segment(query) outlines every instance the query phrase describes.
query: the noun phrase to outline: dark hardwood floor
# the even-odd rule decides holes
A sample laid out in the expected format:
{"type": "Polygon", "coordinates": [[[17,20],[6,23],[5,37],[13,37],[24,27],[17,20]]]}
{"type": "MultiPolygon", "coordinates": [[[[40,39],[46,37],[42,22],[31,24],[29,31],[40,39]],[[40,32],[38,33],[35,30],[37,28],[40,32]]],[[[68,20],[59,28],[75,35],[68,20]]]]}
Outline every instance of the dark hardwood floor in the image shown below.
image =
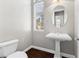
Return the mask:
{"type": "MultiPolygon", "coordinates": [[[[29,58],[54,58],[54,54],[47,52],[39,50],[33,48],[31,49],[30,50],[26,52],[29,58]]],[[[64,56],[63,58],[65,58],[64,56]]]]}

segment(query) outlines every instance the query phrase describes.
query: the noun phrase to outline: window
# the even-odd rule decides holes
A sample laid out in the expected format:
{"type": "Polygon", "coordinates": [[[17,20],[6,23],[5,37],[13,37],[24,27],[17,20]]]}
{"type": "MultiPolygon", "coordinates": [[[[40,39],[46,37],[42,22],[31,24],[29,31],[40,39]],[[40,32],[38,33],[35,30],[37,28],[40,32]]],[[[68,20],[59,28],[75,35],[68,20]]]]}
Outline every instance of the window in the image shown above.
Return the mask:
{"type": "Polygon", "coordinates": [[[44,2],[41,0],[36,0],[36,3],[34,0],[34,15],[33,13],[34,17],[34,20],[33,18],[34,22],[34,30],[39,31],[40,30],[44,30],[44,19],[43,15],[44,11],[44,2]]]}

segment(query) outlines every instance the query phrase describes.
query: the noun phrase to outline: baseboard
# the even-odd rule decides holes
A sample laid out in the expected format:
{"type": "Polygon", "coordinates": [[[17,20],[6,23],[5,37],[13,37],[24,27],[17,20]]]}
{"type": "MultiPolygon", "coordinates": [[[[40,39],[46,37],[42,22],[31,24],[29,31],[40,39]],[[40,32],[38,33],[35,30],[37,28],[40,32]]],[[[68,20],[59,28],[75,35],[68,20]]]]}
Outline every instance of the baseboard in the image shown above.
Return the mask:
{"type": "MultiPolygon", "coordinates": [[[[23,51],[27,51],[32,48],[33,48],[44,51],[51,53],[53,53],[54,55],[55,51],[50,49],[45,48],[32,45],[30,46],[23,51]]],[[[61,52],[61,56],[67,57],[70,58],[75,58],[75,56],[73,55],[61,52]]]]}
{"type": "Polygon", "coordinates": [[[31,46],[27,47],[24,51],[25,52],[31,49],[33,47],[31,46]]]}
{"type": "Polygon", "coordinates": [[[61,52],[61,56],[64,56],[70,58],[75,58],[75,56],[73,55],[61,52]]]}
{"type": "Polygon", "coordinates": [[[50,49],[45,48],[36,46],[32,46],[32,48],[33,48],[44,51],[52,53],[55,53],[55,51],[50,49]]]}

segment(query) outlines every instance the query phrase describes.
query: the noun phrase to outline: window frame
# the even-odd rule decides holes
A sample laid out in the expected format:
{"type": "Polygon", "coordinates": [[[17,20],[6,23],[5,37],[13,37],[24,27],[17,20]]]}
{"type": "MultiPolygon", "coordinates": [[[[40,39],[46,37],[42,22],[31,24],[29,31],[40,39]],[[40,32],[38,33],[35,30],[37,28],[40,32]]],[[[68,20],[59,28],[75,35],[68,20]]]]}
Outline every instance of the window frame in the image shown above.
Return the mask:
{"type": "MultiPolygon", "coordinates": [[[[41,17],[41,15],[37,16],[37,13],[36,13],[36,7],[35,4],[37,4],[37,3],[43,3],[44,6],[44,2],[43,1],[36,2],[35,0],[33,1],[33,29],[34,31],[44,31],[44,17],[43,16],[41,17]],[[43,29],[38,29],[36,27],[38,25],[36,24],[37,20],[39,17],[42,18],[43,21],[43,29]],[[43,17],[43,18],[42,17],[43,17]]],[[[44,12],[44,9],[43,10],[42,12],[44,12]]],[[[42,13],[41,14],[43,15],[42,13]]],[[[43,7],[44,8],[44,7],[43,7]]],[[[41,20],[41,19],[40,19],[41,20]]]]}

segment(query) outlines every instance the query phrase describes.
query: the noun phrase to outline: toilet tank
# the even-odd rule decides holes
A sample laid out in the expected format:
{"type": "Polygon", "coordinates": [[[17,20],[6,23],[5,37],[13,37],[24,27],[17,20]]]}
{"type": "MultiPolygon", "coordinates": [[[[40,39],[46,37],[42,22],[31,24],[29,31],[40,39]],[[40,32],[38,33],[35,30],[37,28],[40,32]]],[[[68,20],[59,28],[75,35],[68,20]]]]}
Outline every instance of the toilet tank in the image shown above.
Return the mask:
{"type": "Polygon", "coordinates": [[[0,57],[6,57],[11,54],[15,52],[17,48],[18,40],[16,39],[17,40],[12,40],[4,42],[1,42],[0,45],[0,57]]]}

